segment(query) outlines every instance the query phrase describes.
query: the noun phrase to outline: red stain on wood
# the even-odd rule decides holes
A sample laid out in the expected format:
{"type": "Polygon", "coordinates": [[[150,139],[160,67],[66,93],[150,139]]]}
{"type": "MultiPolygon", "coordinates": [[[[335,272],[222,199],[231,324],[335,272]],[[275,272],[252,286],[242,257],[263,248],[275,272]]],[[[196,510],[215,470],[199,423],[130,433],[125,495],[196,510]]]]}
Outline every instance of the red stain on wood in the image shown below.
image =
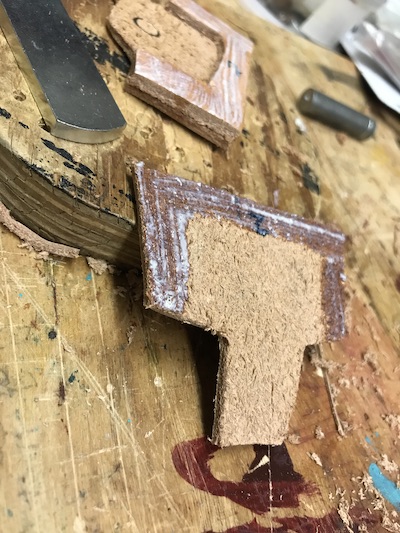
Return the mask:
{"type": "Polygon", "coordinates": [[[272,507],[287,507],[294,508],[299,506],[299,494],[314,494],[318,489],[312,484],[305,482],[303,477],[298,473],[294,471],[293,465],[285,445],[279,446],[255,446],[256,457],[250,466],[249,471],[240,482],[222,481],[215,478],[210,469],[209,462],[220,448],[208,442],[207,438],[204,437],[180,443],[173,449],[172,458],[175,467],[180,476],[197,489],[207,492],[216,496],[223,496],[257,514],[264,514],[272,507]],[[268,456],[268,461],[260,467],[256,468],[264,456],[268,456]]]}

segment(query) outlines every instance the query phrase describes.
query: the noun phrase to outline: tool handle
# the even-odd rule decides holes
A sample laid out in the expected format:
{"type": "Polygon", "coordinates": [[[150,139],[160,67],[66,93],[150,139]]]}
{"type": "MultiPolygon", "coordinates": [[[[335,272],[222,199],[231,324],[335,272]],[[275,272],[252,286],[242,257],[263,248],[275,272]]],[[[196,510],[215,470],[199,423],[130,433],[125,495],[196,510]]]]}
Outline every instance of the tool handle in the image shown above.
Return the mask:
{"type": "Polygon", "coordinates": [[[363,140],[371,136],[375,132],[376,124],[374,120],[335,100],[314,89],[308,89],[301,95],[297,105],[300,112],[336,129],[340,130],[359,140],[363,140]]]}

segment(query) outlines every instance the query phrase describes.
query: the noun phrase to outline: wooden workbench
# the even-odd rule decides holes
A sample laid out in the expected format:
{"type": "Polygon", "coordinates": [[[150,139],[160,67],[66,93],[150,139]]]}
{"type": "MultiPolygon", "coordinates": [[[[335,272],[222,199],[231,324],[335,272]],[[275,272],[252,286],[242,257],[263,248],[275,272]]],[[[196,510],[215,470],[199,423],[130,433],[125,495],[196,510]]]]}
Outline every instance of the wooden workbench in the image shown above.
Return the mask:
{"type": "Polygon", "coordinates": [[[122,91],[128,64],[108,36],[103,23],[113,1],[66,1],[130,125],[121,140],[94,148],[55,139],[40,127],[40,116],[4,39],[0,36],[2,58],[0,98],[0,197],[15,217],[43,235],[123,265],[138,265],[137,237],[130,177],[126,174],[125,157],[145,159],[152,167],[225,188],[275,207],[338,225],[348,235],[347,280],[351,325],[347,339],[324,348],[326,372],[305,359],[297,405],[290,424],[291,438],[282,447],[250,446],[219,450],[208,443],[219,350],[214,337],[142,309],[140,276],[132,272],[97,275],[83,259],[42,261],[3,227],[0,234],[0,532],[195,532],[264,532],[329,533],[339,531],[400,531],[400,520],[394,513],[398,489],[389,483],[398,481],[400,417],[399,396],[400,292],[400,142],[395,130],[380,119],[380,107],[363,89],[353,65],[345,59],[269,25],[246,12],[236,0],[201,0],[200,4],[255,41],[242,136],[225,154],[122,91]],[[297,132],[295,100],[310,85],[378,119],[376,136],[362,144],[305,118],[306,133],[297,132]],[[346,436],[338,436],[323,375],[328,374],[346,436]],[[325,437],[316,439],[316,426],[320,427],[325,437]],[[383,497],[373,489],[373,483],[385,492],[383,497]]]}

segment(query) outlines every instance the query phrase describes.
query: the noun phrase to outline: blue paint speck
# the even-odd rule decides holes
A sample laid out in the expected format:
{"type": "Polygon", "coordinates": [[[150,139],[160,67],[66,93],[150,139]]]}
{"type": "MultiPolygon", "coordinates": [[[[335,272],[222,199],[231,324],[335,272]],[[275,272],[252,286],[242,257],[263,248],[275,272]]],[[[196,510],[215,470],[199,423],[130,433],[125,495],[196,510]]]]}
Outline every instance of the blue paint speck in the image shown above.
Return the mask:
{"type": "Polygon", "coordinates": [[[379,433],[377,432],[375,432],[375,436],[378,437],[379,437],[379,433]]]}
{"type": "Polygon", "coordinates": [[[129,423],[131,423],[131,419],[129,418],[128,417],[127,423],[131,424],[129,423]]]}
{"type": "Polygon", "coordinates": [[[87,274],[86,279],[87,281],[91,281],[92,279],[92,274],[91,272],[87,274]]]}
{"type": "Polygon", "coordinates": [[[13,511],[11,509],[7,509],[7,513],[8,517],[11,517],[9,518],[13,517],[13,511]]]}
{"type": "Polygon", "coordinates": [[[75,380],[76,378],[75,374],[77,371],[73,372],[72,372],[69,377],[68,380],[68,381],[71,385],[75,380]]]}
{"type": "Polygon", "coordinates": [[[366,442],[371,445],[372,443],[371,439],[367,436],[368,437],[365,437],[366,442]]]}
{"type": "Polygon", "coordinates": [[[395,507],[397,511],[400,511],[400,490],[395,483],[390,480],[384,475],[382,473],[378,466],[374,463],[371,463],[369,467],[369,473],[372,479],[375,488],[379,491],[381,495],[395,507]]]}
{"type": "Polygon", "coordinates": [[[20,298],[24,297],[23,296],[23,293],[19,293],[18,296],[20,298]]]}

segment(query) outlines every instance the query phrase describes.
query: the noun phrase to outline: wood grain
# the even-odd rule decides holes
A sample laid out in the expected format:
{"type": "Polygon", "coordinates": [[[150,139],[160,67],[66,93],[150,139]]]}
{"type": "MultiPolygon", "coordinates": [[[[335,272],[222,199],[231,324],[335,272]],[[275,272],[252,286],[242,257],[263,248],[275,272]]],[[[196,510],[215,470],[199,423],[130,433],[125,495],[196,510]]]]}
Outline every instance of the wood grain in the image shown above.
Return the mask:
{"type": "MultiPolygon", "coordinates": [[[[230,190],[264,204],[326,222],[336,222],[349,238],[346,262],[352,326],[346,339],[323,350],[331,364],[330,378],[337,391],[338,416],[350,427],[343,439],[337,435],[321,373],[305,358],[295,411],[290,423],[290,432],[299,436],[299,444],[285,443],[294,469],[284,461],[289,480],[283,480],[282,467],[267,468],[275,452],[244,447],[221,450],[209,448],[203,438],[211,423],[206,414],[212,411],[218,349],[207,335],[144,310],[140,301],[129,300],[137,291],[134,277],[95,276],[82,259],[46,263],[36,260],[7,230],[1,233],[0,290],[0,484],[1,527],[8,533],[54,531],[223,532],[247,524],[247,531],[291,531],[348,532],[337,512],[348,504],[354,531],[364,522],[369,532],[383,532],[381,505],[385,505],[392,521],[399,522],[389,501],[377,502],[373,492],[364,490],[360,478],[385,455],[399,464],[397,418],[399,413],[400,315],[398,229],[400,220],[398,176],[400,157],[397,132],[379,118],[380,106],[364,93],[353,65],[341,57],[273,27],[246,13],[237,2],[201,0],[200,5],[255,42],[242,135],[225,154],[122,90],[129,65],[105,31],[105,21],[113,2],[69,0],[66,5],[84,33],[100,68],[129,123],[125,136],[114,144],[90,150],[67,142],[58,143],[39,126],[40,115],[1,35],[2,81],[0,88],[1,199],[15,216],[45,236],[86,250],[92,241],[83,222],[67,233],[68,226],[77,219],[97,227],[98,256],[139,265],[139,255],[134,253],[135,222],[130,177],[125,168],[126,155],[142,160],[155,169],[230,190]],[[310,85],[377,119],[376,136],[363,143],[336,134],[324,126],[303,118],[308,131],[301,135],[295,127],[295,98],[310,85]],[[76,169],[80,163],[95,172],[88,183],[76,169]],[[63,153],[43,144],[42,137],[73,156],[74,164],[63,153]],[[315,439],[315,426],[321,426],[326,438],[315,439]],[[100,235],[113,229],[112,237],[103,242],[100,235]],[[308,454],[318,454],[322,469],[308,454]],[[23,202],[19,199],[25,187],[30,189],[23,202]]],[[[384,475],[396,482],[397,474],[380,467],[384,475]]]]}

